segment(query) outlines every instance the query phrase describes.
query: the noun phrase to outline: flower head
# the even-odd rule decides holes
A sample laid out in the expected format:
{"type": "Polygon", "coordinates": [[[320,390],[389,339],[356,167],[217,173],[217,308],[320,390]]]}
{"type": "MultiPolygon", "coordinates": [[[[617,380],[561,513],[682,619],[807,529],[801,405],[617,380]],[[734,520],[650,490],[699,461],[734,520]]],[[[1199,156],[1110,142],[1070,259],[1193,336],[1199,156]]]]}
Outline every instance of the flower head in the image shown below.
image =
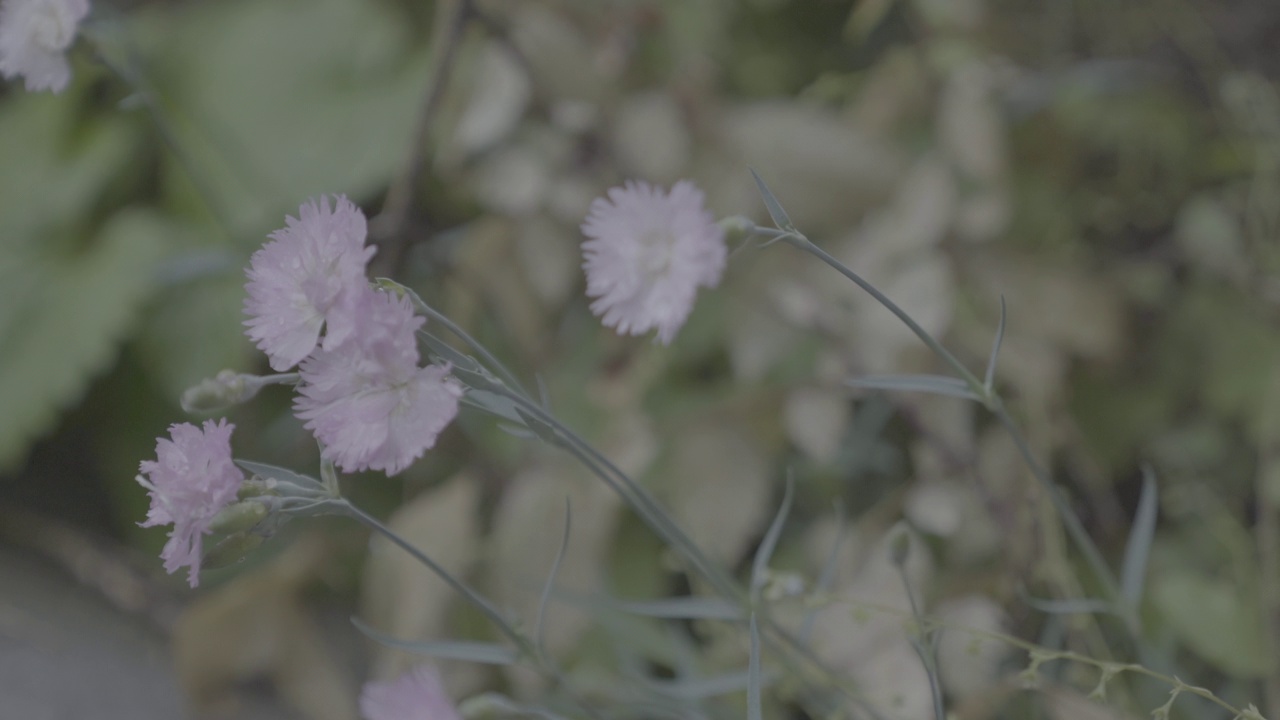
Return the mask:
{"type": "Polygon", "coordinates": [[[367,223],[362,212],[343,196],[338,196],[331,210],[327,197],[300,206],[299,218],[286,217],[286,227],[271,234],[272,240],[254,254],[246,273],[249,279],[244,310],[251,317],[245,323],[249,337],[268,355],[271,367],[277,371],[289,370],[315,349],[323,325],[325,330],[322,348],[331,350],[350,336],[354,329],[356,304],[367,285],[364,268],[376,249],[365,246],[367,223]]]}
{"type": "Polygon", "coordinates": [[[704,196],[690,181],[679,181],[668,194],[644,182],[629,182],[623,187],[609,189],[607,198],[595,198],[580,229],[589,239],[583,243],[588,296],[596,299],[590,305],[592,312],[602,316],[603,324],[625,334],[638,335],[657,328],[659,341],[668,345],[690,314],[698,288],[716,286],[728,258],[722,230],[703,206],[704,196]]]}
{"type": "Polygon", "coordinates": [[[420,369],[416,332],[425,320],[415,315],[409,299],[366,288],[358,304],[356,329],[348,341],[331,350],[321,349],[303,361],[300,369],[302,381],[295,404],[296,414],[325,446],[323,453],[345,472],[373,469],[396,475],[435,444],[436,438],[457,413],[462,388],[448,374],[448,368],[433,365],[420,369]]]}
{"type": "Polygon", "coordinates": [[[169,429],[171,439],[159,438],[156,447],[157,461],[142,461],[137,481],[148,490],[151,502],[147,518],[142,527],[173,524],[169,539],[161,554],[166,572],[173,573],[181,566],[189,566],[189,582],[192,588],[197,586],[202,554],[202,536],[208,533],[210,523],[217,514],[235,500],[244,476],[231,458],[230,437],[234,427],[223,420],[218,423],[208,419],[201,430],[188,423],[172,425],[169,429]]]}
{"type": "Polygon", "coordinates": [[[366,682],[359,699],[360,712],[364,720],[461,720],[460,716],[445,691],[437,672],[430,666],[418,665],[391,682],[366,682]]]}
{"type": "Polygon", "coordinates": [[[51,90],[60,93],[70,81],[70,67],[64,54],[75,39],[79,23],[89,12],[89,0],[1,0],[0,5],[0,72],[7,78],[23,75],[27,91],[51,90]]]}

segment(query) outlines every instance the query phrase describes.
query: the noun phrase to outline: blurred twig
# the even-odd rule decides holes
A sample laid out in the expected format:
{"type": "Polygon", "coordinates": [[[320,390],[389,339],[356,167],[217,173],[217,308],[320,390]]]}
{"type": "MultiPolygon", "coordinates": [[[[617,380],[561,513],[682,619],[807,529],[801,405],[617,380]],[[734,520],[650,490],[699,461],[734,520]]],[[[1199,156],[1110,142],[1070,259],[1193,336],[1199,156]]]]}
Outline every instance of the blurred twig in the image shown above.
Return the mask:
{"type": "Polygon", "coordinates": [[[433,121],[441,105],[466,28],[477,12],[471,0],[454,0],[450,3],[441,3],[437,5],[436,37],[433,43],[436,56],[416,124],[417,129],[401,172],[389,187],[382,211],[372,222],[371,235],[382,251],[380,262],[389,273],[399,266],[406,247],[406,232],[414,197],[418,188],[429,148],[433,121]]]}

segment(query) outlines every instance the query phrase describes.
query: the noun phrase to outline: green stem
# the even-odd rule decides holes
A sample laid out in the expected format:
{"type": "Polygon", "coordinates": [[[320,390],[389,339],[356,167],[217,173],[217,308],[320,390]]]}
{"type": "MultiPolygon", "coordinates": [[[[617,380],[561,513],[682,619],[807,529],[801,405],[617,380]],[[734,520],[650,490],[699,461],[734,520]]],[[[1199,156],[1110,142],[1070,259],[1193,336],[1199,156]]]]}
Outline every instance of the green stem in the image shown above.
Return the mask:
{"type": "Polygon", "coordinates": [[[499,374],[502,380],[516,390],[521,397],[528,394],[516,376],[483,345],[474,339],[459,326],[447,317],[430,306],[413,290],[393,280],[386,278],[377,278],[376,282],[381,286],[393,288],[409,297],[416,310],[431,319],[441,324],[479,354],[485,363],[499,374]]]}
{"type": "MultiPolygon", "coordinates": [[[[1046,470],[1035,457],[1026,439],[1004,406],[998,395],[992,395],[993,402],[987,405],[1005,428],[1026,464],[1041,486],[1057,513],[1067,533],[1084,557],[1093,573],[1101,584],[1107,597],[1113,600],[1119,597],[1118,583],[1100,551],[1046,470]]],[[[1132,632],[1134,627],[1130,612],[1124,612],[1123,615],[1132,632]]]]}
{"type": "Polygon", "coordinates": [[[911,331],[960,376],[975,394],[987,401],[991,397],[984,385],[965,365],[944,347],[899,306],[870,283],[802,235],[795,233],[790,233],[780,238],[813,255],[839,272],[869,294],[905,324],[911,331]]]}
{"type": "Polygon", "coordinates": [[[722,596],[729,600],[742,603],[743,590],[700,550],[696,544],[670,517],[651,494],[587,442],[538,405],[516,391],[506,391],[505,395],[534,417],[552,427],[564,443],[563,448],[574,455],[633,507],[653,530],[669,545],[679,551],[722,596]]]}
{"type": "Polygon", "coordinates": [[[1113,601],[1119,597],[1118,583],[1102,555],[1044,467],[1037,461],[1027,442],[1007,411],[999,394],[976,376],[959,360],[899,306],[870,283],[799,233],[792,232],[780,237],[796,247],[817,257],[860,287],[903,322],[917,337],[958,374],[983,403],[1002,423],[1010,435],[1027,465],[1049,499],[1070,537],[1103,587],[1109,599],[1113,601]]]}
{"type": "Polygon", "coordinates": [[[437,562],[401,537],[374,517],[343,498],[332,501],[339,509],[381,535],[408,553],[416,560],[428,568],[485,615],[503,635],[515,643],[522,653],[531,657],[535,656],[531,643],[517,630],[508,621],[493,605],[476,591],[443,568],[437,562]]]}

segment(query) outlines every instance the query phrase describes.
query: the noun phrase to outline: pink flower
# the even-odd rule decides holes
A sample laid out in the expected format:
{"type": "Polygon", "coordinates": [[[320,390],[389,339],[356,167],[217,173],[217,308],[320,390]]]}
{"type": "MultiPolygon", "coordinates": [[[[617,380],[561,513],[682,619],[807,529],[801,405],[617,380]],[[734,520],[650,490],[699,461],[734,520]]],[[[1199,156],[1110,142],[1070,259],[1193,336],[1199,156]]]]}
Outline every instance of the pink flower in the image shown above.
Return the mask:
{"type": "Polygon", "coordinates": [[[409,299],[366,288],[358,306],[355,334],[333,350],[322,349],[301,362],[301,383],[294,410],[324,445],[323,455],[348,473],[372,468],[394,476],[434,445],[437,436],[457,414],[462,387],[448,375],[448,368],[438,366],[418,367],[419,355],[415,333],[425,320],[415,315],[409,299]]]}
{"type": "Polygon", "coordinates": [[[202,536],[208,533],[210,523],[217,514],[235,500],[244,476],[231,458],[230,437],[234,427],[223,420],[218,423],[204,421],[203,431],[188,423],[172,425],[169,429],[171,439],[159,438],[156,447],[157,461],[142,461],[137,481],[148,490],[151,502],[146,522],[139,524],[143,527],[174,524],[161,555],[166,571],[171,574],[183,566],[189,566],[189,582],[192,588],[197,587],[202,553],[202,536]]]}
{"type": "Polygon", "coordinates": [[[245,323],[249,337],[266,353],[274,370],[285,371],[297,364],[315,349],[323,325],[326,329],[322,347],[331,351],[354,332],[355,305],[367,282],[365,268],[376,249],[365,246],[366,222],[364,214],[344,196],[337,196],[332,211],[327,198],[307,202],[300,207],[299,218],[286,217],[286,227],[271,234],[272,240],[251,257],[244,310],[251,317],[245,323]]]}
{"type": "Polygon", "coordinates": [[[364,720],[461,720],[460,716],[445,691],[437,672],[429,666],[419,665],[408,671],[395,680],[384,682],[369,682],[365,684],[359,699],[360,712],[364,720]]]}
{"type": "Polygon", "coordinates": [[[64,90],[70,79],[71,70],[64,53],[74,41],[80,21],[89,13],[89,0],[3,0],[0,4],[0,72],[7,78],[23,75],[27,91],[51,90],[56,93],[64,90]]]}
{"type": "Polygon", "coordinates": [[[603,324],[625,334],[638,335],[657,328],[659,341],[668,345],[691,312],[698,288],[717,286],[728,256],[722,231],[710,213],[703,208],[704,195],[690,181],[678,181],[668,194],[644,182],[628,182],[625,187],[609,189],[607,198],[595,198],[580,229],[589,239],[583,243],[588,296],[596,299],[589,305],[593,313],[601,315],[603,324]]]}

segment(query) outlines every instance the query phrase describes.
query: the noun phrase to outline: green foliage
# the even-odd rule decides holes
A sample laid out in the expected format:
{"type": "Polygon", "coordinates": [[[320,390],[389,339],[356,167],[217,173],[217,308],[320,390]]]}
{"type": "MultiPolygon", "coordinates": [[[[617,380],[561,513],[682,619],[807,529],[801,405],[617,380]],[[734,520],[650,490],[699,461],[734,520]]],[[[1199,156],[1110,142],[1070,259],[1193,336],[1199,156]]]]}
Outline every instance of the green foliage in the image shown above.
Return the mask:
{"type": "Polygon", "coordinates": [[[43,257],[33,252],[21,261],[14,257],[0,275],[0,284],[8,286],[7,278],[18,278],[24,291],[10,302],[0,302],[0,324],[6,340],[0,348],[0,407],[4,408],[0,430],[0,467],[9,467],[22,458],[27,442],[50,428],[60,410],[80,397],[92,377],[106,368],[152,290],[151,276],[163,251],[168,228],[162,219],[146,211],[124,211],[109,220],[84,251],[61,257],[43,257]]]}

